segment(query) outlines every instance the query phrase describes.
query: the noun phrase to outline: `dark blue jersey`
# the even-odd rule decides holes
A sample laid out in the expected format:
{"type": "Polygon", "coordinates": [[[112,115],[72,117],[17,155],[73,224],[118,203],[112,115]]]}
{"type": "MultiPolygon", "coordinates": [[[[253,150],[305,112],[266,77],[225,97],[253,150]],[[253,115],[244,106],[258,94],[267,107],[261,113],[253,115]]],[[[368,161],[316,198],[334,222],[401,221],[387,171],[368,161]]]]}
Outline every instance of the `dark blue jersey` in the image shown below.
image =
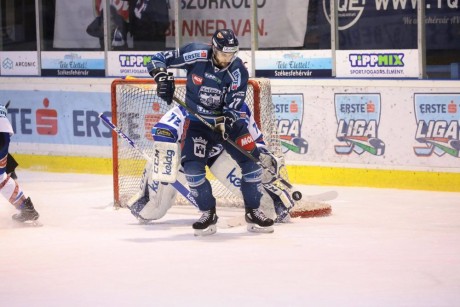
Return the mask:
{"type": "Polygon", "coordinates": [[[184,69],[187,71],[186,96],[185,102],[191,108],[199,114],[205,117],[213,117],[222,115],[224,107],[233,110],[239,110],[245,100],[248,78],[248,72],[241,59],[237,57],[226,68],[220,69],[213,64],[212,57],[212,50],[211,45],[196,43],[191,43],[173,51],[160,52],[152,57],[152,62],[155,67],[160,67],[184,69]]]}

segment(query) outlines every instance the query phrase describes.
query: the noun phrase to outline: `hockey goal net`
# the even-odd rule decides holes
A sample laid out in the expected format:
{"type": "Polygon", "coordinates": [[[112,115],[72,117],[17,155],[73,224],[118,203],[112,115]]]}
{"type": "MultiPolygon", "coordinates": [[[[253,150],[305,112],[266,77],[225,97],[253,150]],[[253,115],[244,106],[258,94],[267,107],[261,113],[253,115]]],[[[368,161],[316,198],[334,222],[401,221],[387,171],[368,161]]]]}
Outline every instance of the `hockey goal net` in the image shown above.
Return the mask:
{"type": "MultiPolygon", "coordinates": [[[[156,83],[151,79],[117,79],[112,82],[111,90],[112,108],[112,121],[117,126],[136,143],[140,149],[150,155],[152,154],[153,141],[150,130],[173,105],[169,106],[156,95],[156,83]]],[[[114,192],[114,204],[118,207],[125,207],[128,200],[138,192],[146,162],[142,155],[123,140],[119,140],[117,134],[113,133],[113,160],[114,192]]],[[[263,134],[268,147],[275,155],[282,156],[282,150],[275,117],[274,106],[272,102],[270,80],[261,78],[251,78],[248,83],[246,102],[252,110],[256,121],[263,134]]],[[[226,206],[243,207],[243,200],[235,196],[223,185],[219,181],[208,175],[218,206],[226,206]]],[[[177,78],[175,95],[185,102],[185,80],[177,78]]],[[[178,193],[176,204],[184,204],[189,203],[178,193]]],[[[281,174],[284,179],[288,180],[287,170],[283,167],[281,174]]]]}

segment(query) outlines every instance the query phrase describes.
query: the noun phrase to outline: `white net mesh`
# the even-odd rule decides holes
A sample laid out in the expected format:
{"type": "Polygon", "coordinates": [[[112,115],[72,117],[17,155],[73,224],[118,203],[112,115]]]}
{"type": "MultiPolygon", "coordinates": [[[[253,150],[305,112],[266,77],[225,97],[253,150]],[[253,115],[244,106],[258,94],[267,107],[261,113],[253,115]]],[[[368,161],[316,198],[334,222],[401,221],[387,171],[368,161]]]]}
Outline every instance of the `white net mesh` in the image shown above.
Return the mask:
{"type": "MultiPolygon", "coordinates": [[[[115,80],[112,85],[112,116],[114,123],[140,147],[146,154],[152,154],[152,142],[151,129],[171,107],[156,96],[156,84],[151,79],[135,79],[133,80],[115,80]]],[[[128,144],[114,137],[114,175],[115,203],[120,206],[125,206],[127,200],[138,191],[144,167],[146,162],[142,156],[128,144]]],[[[271,97],[270,83],[268,79],[251,79],[248,84],[246,102],[252,110],[259,127],[270,150],[277,155],[282,155],[281,145],[277,132],[274,108],[271,97]]],[[[219,205],[243,207],[243,201],[234,195],[216,179],[209,175],[214,194],[219,205]]],[[[181,100],[185,100],[185,82],[179,79],[176,83],[175,95],[181,100]]],[[[183,204],[189,202],[179,194],[177,204],[183,204]]],[[[287,179],[287,171],[282,172],[287,179]]]]}
{"type": "MultiPolygon", "coordinates": [[[[125,80],[119,79],[112,83],[112,121],[145,152],[151,156],[153,140],[151,134],[151,129],[172,106],[168,106],[165,102],[156,96],[156,85],[152,79],[135,79],[125,80]]],[[[125,142],[119,139],[114,134],[113,143],[114,175],[114,195],[115,205],[124,207],[129,199],[139,190],[146,161],[138,152],[125,142]]],[[[274,107],[272,100],[270,83],[269,79],[251,79],[248,84],[246,102],[253,112],[256,121],[263,134],[269,150],[279,157],[283,157],[280,139],[277,130],[274,107]]],[[[243,200],[232,193],[208,172],[208,178],[211,182],[213,194],[217,201],[217,206],[226,206],[243,207],[243,200]]],[[[185,80],[176,80],[176,90],[175,94],[180,100],[185,100],[185,80]]],[[[299,201],[295,206],[307,211],[309,207],[315,208],[322,204],[299,201]]],[[[178,194],[176,205],[188,204],[187,200],[178,194]]],[[[283,166],[280,173],[284,179],[288,180],[287,169],[283,166]]]]}

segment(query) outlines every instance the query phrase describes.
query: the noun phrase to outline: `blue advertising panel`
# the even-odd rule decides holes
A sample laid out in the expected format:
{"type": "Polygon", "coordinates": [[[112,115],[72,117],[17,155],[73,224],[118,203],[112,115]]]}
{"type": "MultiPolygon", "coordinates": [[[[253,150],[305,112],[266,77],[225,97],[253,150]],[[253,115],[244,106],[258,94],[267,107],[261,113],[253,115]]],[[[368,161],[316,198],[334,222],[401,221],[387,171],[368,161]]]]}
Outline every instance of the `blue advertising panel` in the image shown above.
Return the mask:
{"type": "Polygon", "coordinates": [[[8,116],[15,132],[14,141],[21,143],[32,143],[84,145],[111,146],[111,132],[97,116],[102,112],[110,116],[110,93],[104,92],[42,91],[31,91],[7,90],[2,92],[2,103],[9,101],[8,116]]]}

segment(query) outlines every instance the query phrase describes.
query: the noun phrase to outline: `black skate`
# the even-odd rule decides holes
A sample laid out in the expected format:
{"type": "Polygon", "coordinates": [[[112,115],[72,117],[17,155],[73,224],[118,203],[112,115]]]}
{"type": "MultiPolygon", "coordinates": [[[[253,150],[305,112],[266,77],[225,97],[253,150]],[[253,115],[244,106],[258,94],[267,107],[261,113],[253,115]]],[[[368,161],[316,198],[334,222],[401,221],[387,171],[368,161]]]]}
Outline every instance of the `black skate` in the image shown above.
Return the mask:
{"type": "Polygon", "coordinates": [[[31,200],[29,196],[24,202],[21,206],[20,211],[20,213],[12,215],[12,219],[18,222],[25,223],[30,221],[33,224],[38,226],[39,224],[37,221],[39,217],[38,213],[35,209],[31,200]]]}
{"type": "Polygon", "coordinates": [[[266,233],[270,233],[274,232],[274,230],[273,226],[274,222],[272,219],[268,218],[258,209],[252,209],[246,208],[245,220],[248,223],[247,230],[251,232],[266,233]]]}
{"type": "Polygon", "coordinates": [[[192,226],[195,231],[194,235],[197,236],[204,236],[211,235],[215,233],[216,233],[216,225],[218,218],[216,214],[216,210],[217,209],[213,208],[212,209],[205,211],[203,211],[203,213],[199,220],[195,222],[192,226]]]}

